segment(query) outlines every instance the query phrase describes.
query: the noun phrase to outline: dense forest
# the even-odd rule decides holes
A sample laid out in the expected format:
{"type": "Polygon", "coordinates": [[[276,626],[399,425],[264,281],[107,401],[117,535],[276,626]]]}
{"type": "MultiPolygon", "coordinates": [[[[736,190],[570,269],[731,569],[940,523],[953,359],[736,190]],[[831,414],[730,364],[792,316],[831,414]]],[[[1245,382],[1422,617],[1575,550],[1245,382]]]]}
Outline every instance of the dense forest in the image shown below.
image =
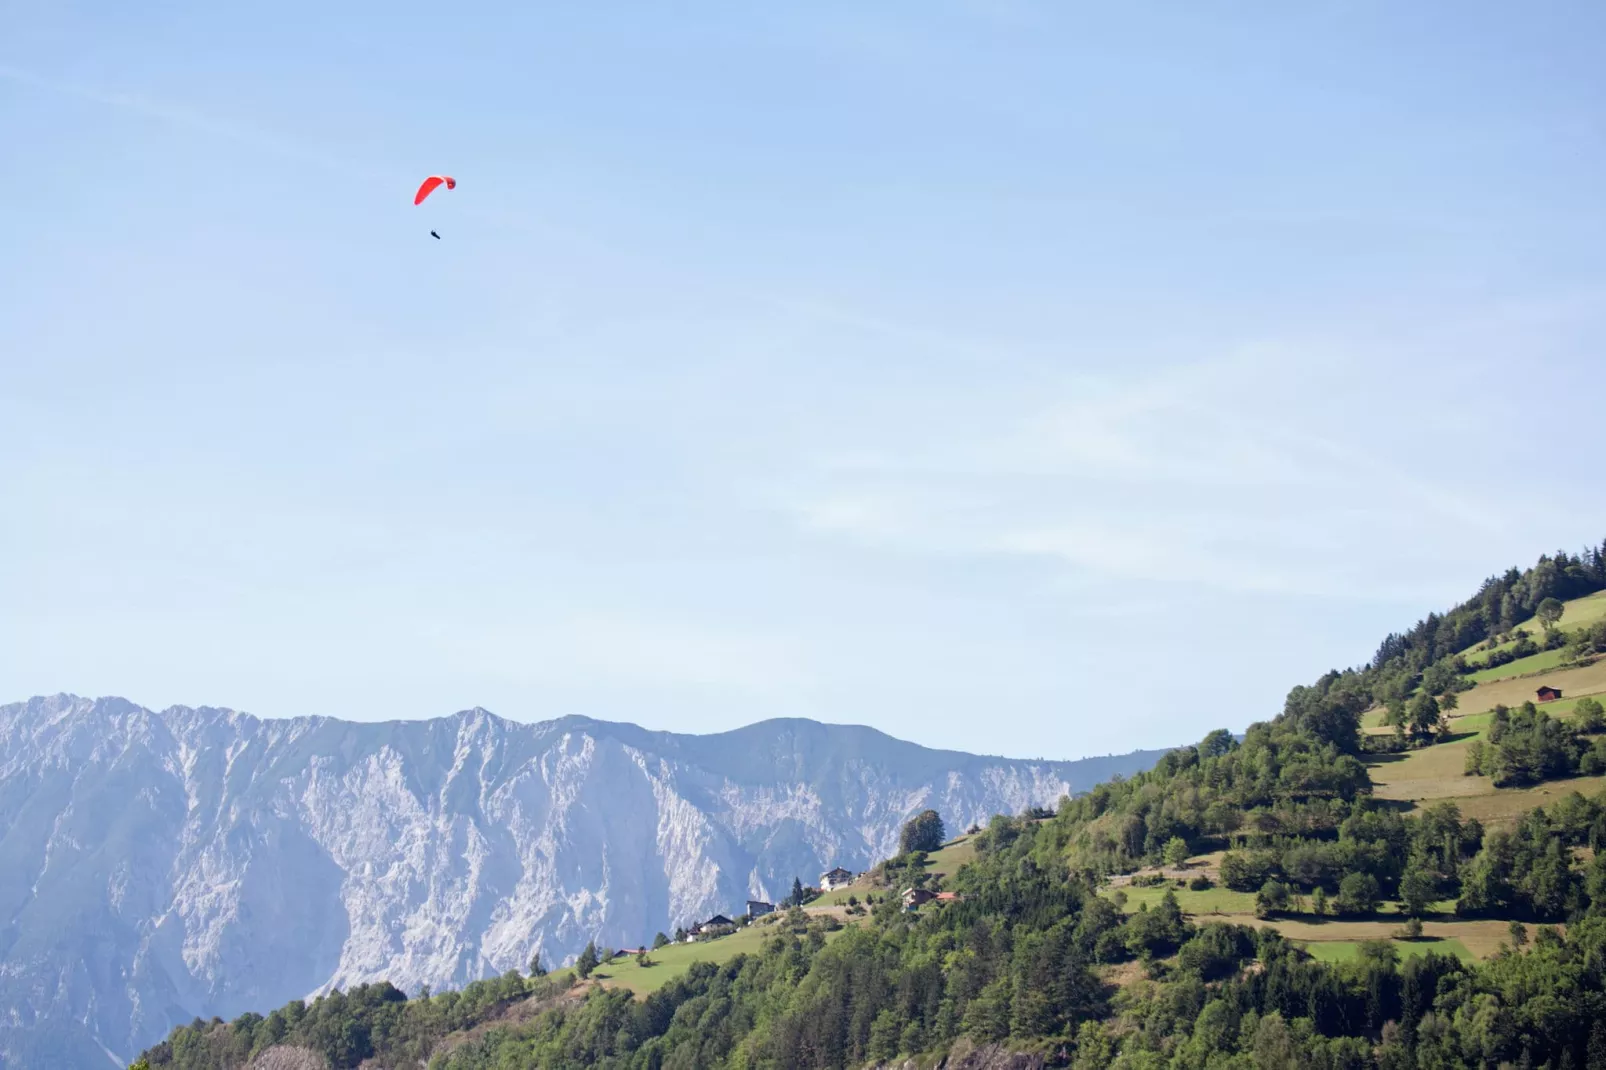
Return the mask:
{"type": "MultiPolygon", "coordinates": [[[[855,1067],[1004,1046],[1054,1066],[1197,1070],[1500,1067],[1606,1070],[1606,798],[1564,793],[1505,826],[1487,828],[1446,802],[1417,810],[1373,796],[1363,711],[1455,693],[1462,650],[1509,636],[1548,603],[1606,589],[1606,547],[1489,579],[1472,600],[1386,640],[1370,663],[1292,690],[1280,715],[1237,738],[1224,729],[1166,755],[1152,771],[1061,800],[1055,811],[997,817],[974,837],[976,858],[941,882],[956,898],[908,912],[887,895],[856,925],[791,909],[777,919],[759,949],[721,964],[699,963],[645,998],[562,975],[526,977],[514,972],[455,992],[409,997],[385,983],[255,1015],[182,1027],[135,1064],[142,1070],[235,1070],[276,1044],[317,1051],[333,1067],[550,1068],[855,1067]],[[1388,901],[1404,942],[1368,942],[1353,961],[1324,964],[1270,928],[1184,916],[1169,877],[1165,894],[1130,911],[1108,877],[1219,850],[1218,881],[1252,897],[1257,916],[1371,917],[1388,901]],[[1471,962],[1418,946],[1422,918],[1440,916],[1509,920],[1510,940],[1486,962],[1471,962]]],[[[1602,727],[1602,709],[1582,704],[1565,724],[1533,709],[1497,710],[1471,770],[1515,785],[1606,767],[1606,753],[1589,737],[1602,727]]]]}

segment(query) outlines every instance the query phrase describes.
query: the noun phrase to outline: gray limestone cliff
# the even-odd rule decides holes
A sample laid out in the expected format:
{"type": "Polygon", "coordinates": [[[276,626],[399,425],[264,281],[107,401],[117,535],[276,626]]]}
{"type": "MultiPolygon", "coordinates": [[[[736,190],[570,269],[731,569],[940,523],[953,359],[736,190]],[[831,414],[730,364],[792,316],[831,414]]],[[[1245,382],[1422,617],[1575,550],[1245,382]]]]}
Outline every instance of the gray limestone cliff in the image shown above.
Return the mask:
{"type": "Polygon", "coordinates": [[[574,717],[532,724],[508,721],[479,709],[428,721],[357,723],[325,718],[263,719],[219,708],[148,710],[125,700],[56,696],[0,707],[0,1067],[117,1066],[180,1022],[276,1007],[288,1000],[384,978],[407,990],[455,985],[527,964],[536,952],[550,965],[570,959],[589,941],[628,947],[749,898],[776,899],[835,864],[861,869],[895,852],[899,825],[920,809],[934,807],[954,830],[1150,766],[1162,751],[1072,762],[1010,760],[928,749],[861,727],[776,719],[714,736],[679,735],[574,717]]]}

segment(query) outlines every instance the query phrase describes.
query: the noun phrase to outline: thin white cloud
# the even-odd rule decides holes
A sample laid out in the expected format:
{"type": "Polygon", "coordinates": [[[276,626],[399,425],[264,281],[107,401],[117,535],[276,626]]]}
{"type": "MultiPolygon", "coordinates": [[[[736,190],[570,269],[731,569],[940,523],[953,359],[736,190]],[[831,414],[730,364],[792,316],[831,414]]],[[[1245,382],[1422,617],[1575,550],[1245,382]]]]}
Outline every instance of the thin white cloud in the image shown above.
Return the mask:
{"type": "Polygon", "coordinates": [[[1425,587],[1379,586],[1336,562],[1295,561],[1286,549],[1273,546],[1224,545],[1195,541],[1185,532],[1166,533],[1109,523],[1086,522],[1003,534],[996,549],[1005,553],[1050,558],[1103,577],[1166,584],[1184,584],[1234,593],[1345,599],[1362,599],[1427,597],[1437,592],[1425,587]]]}
{"type": "Polygon", "coordinates": [[[383,181],[393,177],[251,126],[210,116],[186,106],[131,93],[107,90],[93,86],[47,77],[21,67],[0,63],[0,79],[35,90],[100,105],[167,125],[235,143],[259,153],[355,177],[383,181]]]}
{"type": "Polygon", "coordinates": [[[906,514],[893,502],[862,496],[844,496],[797,502],[793,511],[807,529],[823,533],[848,534],[864,539],[895,539],[905,534],[903,522],[906,514]]]}
{"type": "Polygon", "coordinates": [[[454,670],[492,677],[516,677],[520,684],[545,687],[561,685],[601,689],[616,687],[649,692],[654,689],[718,692],[756,700],[779,701],[804,688],[808,677],[796,650],[782,639],[715,629],[693,622],[632,612],[586,612],[548,615],[548,619],[518,627],[504,621],[487,621],[484,631],[442,630],[434,639],[454,670]]]}
{"type": "MultiPolygon", "coordinates": [[[[1388,459],[1391,454],[1436,457],[1437,446],[1378,406],[1376,383],[1391,366],[1364,352],[1282,345],[1256,347],[1123,380],[1113,375],[1068,378],[1059,398],[1022,397],[1012,418],[977,418],[964,434],[919,434],[900,444],[840,442],[837,453],[806,474],[785,507],[811,533],[911,553],[1034,557],[1095,577],[1189,584],[1231,592],[1333,598],[1434,597],[1436,586],[1406,569],[1364,568],[1372,547],[1387,546],[1402,559],[1417,558],[1439,532],[1472,528],[1498,532],[1504,523],[1498,509],[1471,497],[1437,464],[1414,465],[1388,459]]],[[[1401,378],[1395,389],[1407,397],[1417,385],[1401,378]]]]}

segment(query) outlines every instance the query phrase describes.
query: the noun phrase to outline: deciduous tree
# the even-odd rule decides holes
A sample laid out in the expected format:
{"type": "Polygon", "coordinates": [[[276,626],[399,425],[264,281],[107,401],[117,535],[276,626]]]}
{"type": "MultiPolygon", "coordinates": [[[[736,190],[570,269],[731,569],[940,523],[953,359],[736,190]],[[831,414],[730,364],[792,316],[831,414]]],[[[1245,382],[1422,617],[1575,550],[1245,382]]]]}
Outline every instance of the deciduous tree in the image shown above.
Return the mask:
{"type": "Polygon", "coordinates": [[[1378,880],[1369,873],[1354,872],[1345,876],[1340,883],[1337,906],[1340,913],[1353,914],[1369,914],[1375,912],[1380,896],[1380,889],[1378,880]]]}
{"type": "Polygon", "coordinates": [[[935,810],[927,809],[906,822],[902,829],[900,837],[900,851],[905,854],[921,851],[930,852],[938,850],[943,844],[945,837],[943,822],[935,810]]]}
{"type": "Polygon", "coordinates": [[[1563,615],[1564,609],[1563,603],[1553,597],[1547,597],[1539,603],[1535,611],[1535,615],[1543,628],[1547,633],[1552,631],[1563,615]]]}

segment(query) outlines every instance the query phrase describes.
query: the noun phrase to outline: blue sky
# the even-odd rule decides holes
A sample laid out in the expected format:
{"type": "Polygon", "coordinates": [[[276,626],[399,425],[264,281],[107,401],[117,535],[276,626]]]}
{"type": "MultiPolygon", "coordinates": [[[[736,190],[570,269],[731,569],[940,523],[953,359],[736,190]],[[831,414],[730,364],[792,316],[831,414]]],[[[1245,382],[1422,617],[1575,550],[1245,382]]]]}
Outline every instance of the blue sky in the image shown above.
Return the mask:
{"type": "Polygon", "coordinates": [[[285,714],[421,718],[478,704],[523,720],[577,713],[700,732],[785,714],[868,724],[933,746],[1064,758],[1181,742],[1276,713],[1288,686],[1369,657],[1382,635],[1465,595],[1489,572],[1606,536],[1599,392],[1606,327],[1606,8],[1580,3],[1049,4],[999,3],[613,5],[0,2],[0,499],[0,696],[66,691],[285,714]],[[461,183],[415,210],[412,187],[436,170],[461,183]]]}

